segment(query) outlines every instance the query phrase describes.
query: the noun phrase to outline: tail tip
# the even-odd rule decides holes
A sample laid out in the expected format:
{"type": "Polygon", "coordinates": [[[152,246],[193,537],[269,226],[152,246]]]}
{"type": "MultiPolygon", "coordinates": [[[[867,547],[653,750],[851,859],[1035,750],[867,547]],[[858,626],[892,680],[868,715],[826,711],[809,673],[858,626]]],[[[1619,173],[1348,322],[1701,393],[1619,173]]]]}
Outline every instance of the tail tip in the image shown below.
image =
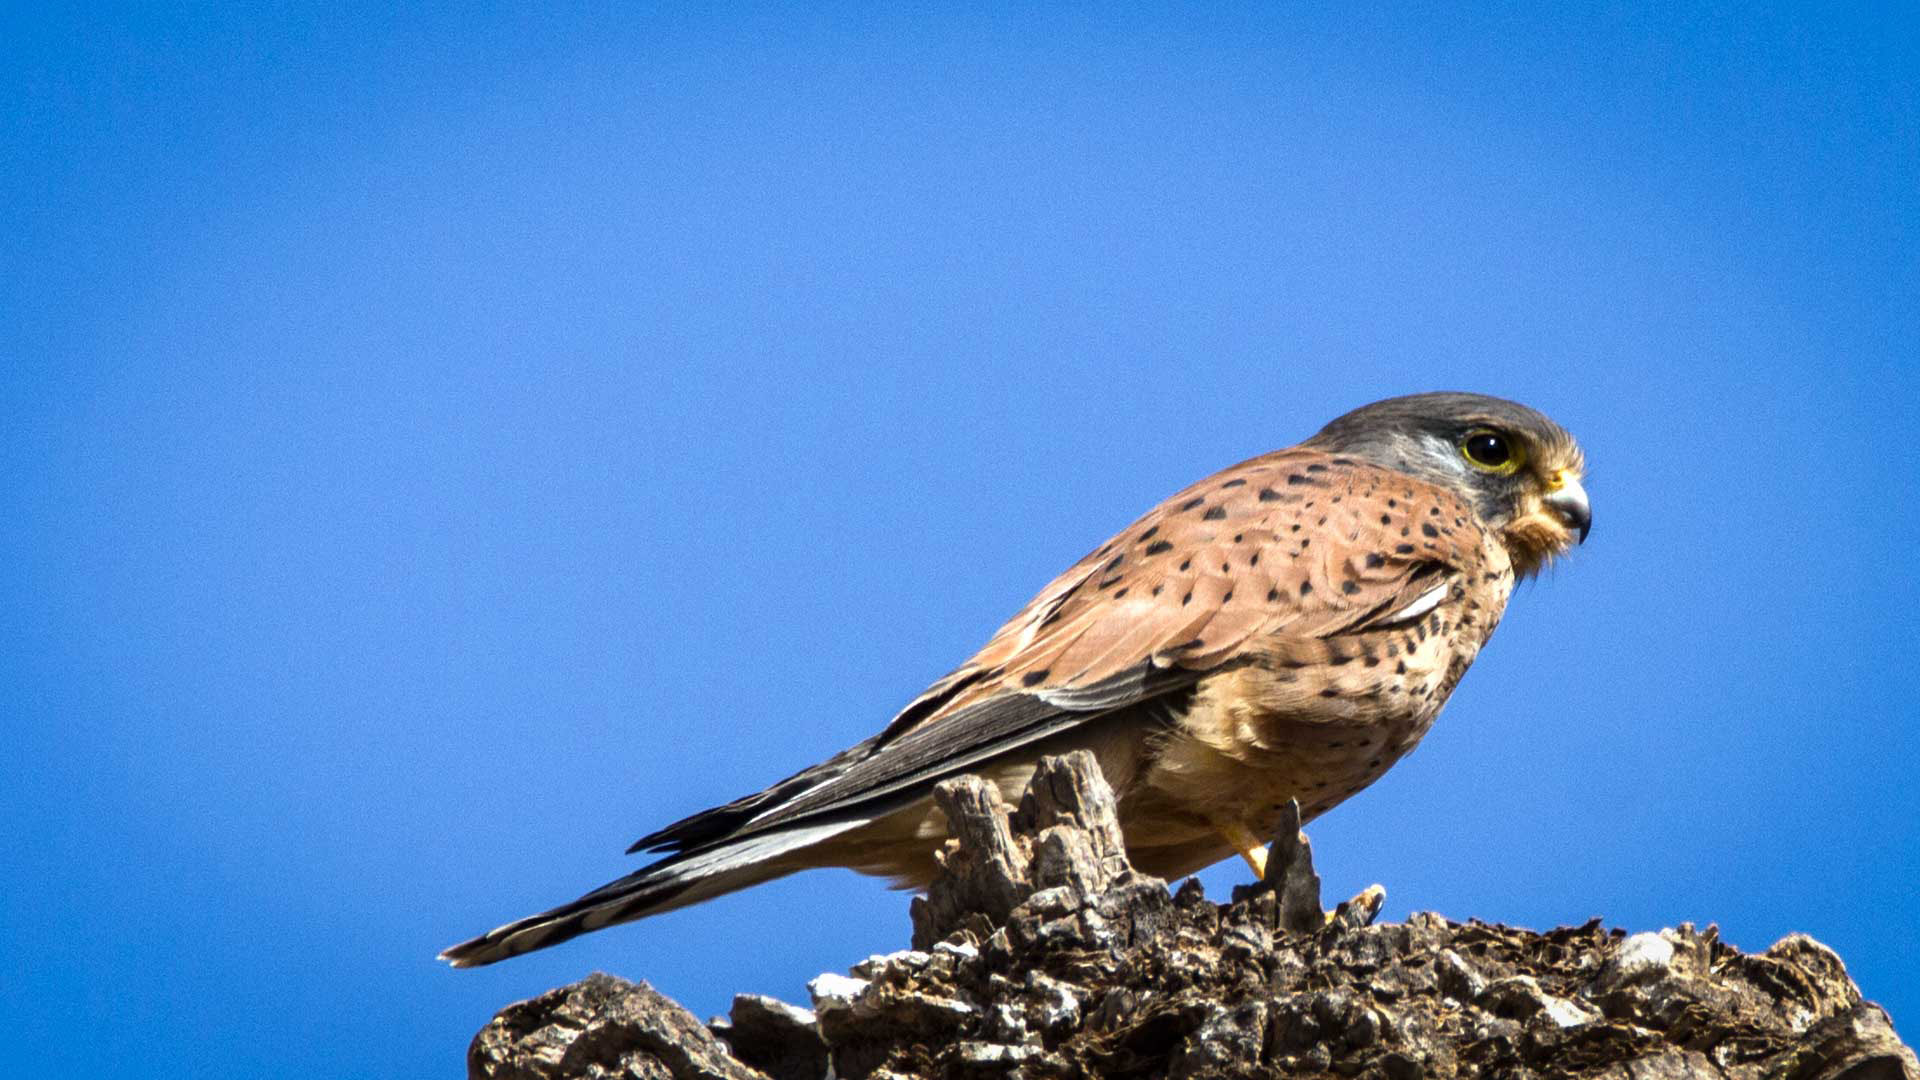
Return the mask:
{"type": "Polygon", "coordinates": [[[500,958],[496,955],[488,955],[494,951],[487,947],[490,943],[484,936],[449,947],[437,954],[436,959],[455,969],[469,969],[487,965],[500,958]]]}

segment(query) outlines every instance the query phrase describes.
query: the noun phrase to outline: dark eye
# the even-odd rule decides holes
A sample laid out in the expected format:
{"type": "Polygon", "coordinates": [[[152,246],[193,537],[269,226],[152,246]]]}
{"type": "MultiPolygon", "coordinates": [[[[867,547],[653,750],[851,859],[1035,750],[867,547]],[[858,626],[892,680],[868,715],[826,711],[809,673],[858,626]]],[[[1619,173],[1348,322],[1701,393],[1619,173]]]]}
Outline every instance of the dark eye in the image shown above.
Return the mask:
{"type": "Polygon", "coordinates": [[[1517,466],[1516,453],[1509,439],[1501,433],[1486,429],[1480,429],[1469,433],[1461,444],[1461,453],[1472,464],[1487,471],[1508,472],[1517,466]]]}

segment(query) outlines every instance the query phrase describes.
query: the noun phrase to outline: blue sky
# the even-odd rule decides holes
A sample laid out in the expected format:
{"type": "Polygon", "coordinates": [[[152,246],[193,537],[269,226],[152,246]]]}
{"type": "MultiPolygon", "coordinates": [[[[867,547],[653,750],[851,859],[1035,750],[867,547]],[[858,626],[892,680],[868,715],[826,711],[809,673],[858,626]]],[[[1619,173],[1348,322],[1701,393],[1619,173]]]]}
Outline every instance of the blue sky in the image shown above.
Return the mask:
{"type": "MultiPolygon", "coordinates": [[[[872,732],[1062,568],[1161,497],[1218,467],[1297,440],[1357,403],[1418,389],[1475,389],[1531,402],[1578,434],[1593,466],[1594,536],[1576,556],[1525,590],[1421,750],[1311,830],[1330,895],[1384,882],[1393,919],[1415,909],[1541,927],[1598,916],[1634,930],[1709,920],[1750,950],[1799,929],[1835,946],[1909,1039],[1920,1029],[1920,795],[1915,792],[1915,399],[1920,377],[1920,24],[1912,7],[1365,10],[1215,7],[1145,17],[1054,6],[989,13],[875,8],[539,11],[274,6],[0,14],[0,618],[1,815],[0,1016],[32,1075],[418,1075],[458,1073],[467,1038],[500,1006],[600,968],[651,982],[706,1015],[746,990],[804,1001],[806,979],[907,940],[905,898],[844,872],[817,872],[474,973],[434,964],[439,947],[624,873],[631,839],[683,814],[754,789],[872,732]]],[[[1228,864],[1204,875],[1216,896],[1245,874],[1228,864]]]]}

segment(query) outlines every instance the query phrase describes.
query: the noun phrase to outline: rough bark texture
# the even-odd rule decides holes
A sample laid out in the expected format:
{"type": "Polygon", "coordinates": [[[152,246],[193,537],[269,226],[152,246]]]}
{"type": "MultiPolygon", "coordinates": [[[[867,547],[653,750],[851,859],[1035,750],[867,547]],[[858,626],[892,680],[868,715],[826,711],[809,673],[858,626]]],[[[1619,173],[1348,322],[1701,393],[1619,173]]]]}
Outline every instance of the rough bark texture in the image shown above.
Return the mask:
{"type": "Polygon", "coordinates": [[[597,972],[578,982],[511,1006],[499,1013],[473,1040],[468,1053],[469,1077],[493,1080],[553,1080],[557,1078],[695,1080],[752,1080],[764,1075],[742,1064],[711,1031],[683,1008],[645,984],[635,984],[597,972]]]}
{"type": "Polygon", "coordinates": [[[600,975],[507,1008],[476,1037],[468,1057],[471,1077],[552,1078],[1089,1077],[1580,1077],[1595,1080],[1920,1080],[1920,1068],[1879,1007],[1862,1001],[1837,955],[1809,938],[1793,935],[1758,955],[1745,955],[1692,926],[1631,935],[1593,923],[1544,933],[1417,913],[1404,924],[1370,925],[1383,897],[1376,886],[1322,918],[1306,839],[1286,822],[1270,853],[1266,883],[1237,889],[1230,905],[1211,904],[1192,880],[1176,892],[1128,867],[1108,788],[1088,756],[1049,759],[1012,815],[989,786],[967,777],[944,784],[938,797],[959,839],[942,854],[943,875],[912,907],[914,947],[814,980],[812,1011],[744,994],[711,1029],[648,987],[600,975]]]}

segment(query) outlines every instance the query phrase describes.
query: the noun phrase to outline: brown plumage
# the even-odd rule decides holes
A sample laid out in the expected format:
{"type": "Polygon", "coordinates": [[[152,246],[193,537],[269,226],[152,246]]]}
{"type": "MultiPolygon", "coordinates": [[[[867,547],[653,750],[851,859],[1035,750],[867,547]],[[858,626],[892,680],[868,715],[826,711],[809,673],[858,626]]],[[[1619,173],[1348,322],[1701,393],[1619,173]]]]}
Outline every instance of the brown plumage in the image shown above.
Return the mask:
{"type": "Polygon", "coordinates": [[[929,797],[934,784],[957,773],[980,773],[1015,799],[1041,754],[1090,748],[1117,794],[1132,863],[1163,878],[1184,875],[1238,851],[1254,864],[1284,802],[1296,798],[1310,819],[1371,783],[1418,742],[1500,618],[1514,583],[1585,537],[1590,519],[1577,444],[1542,414],[1508,401],[1468,394],[1430,394],[1385,400],[1340,417],[1307,442],[1227,468],[1169,498],[1049,584],[969,661],[928,689],[876,736],[761,792],[696,815],[643,838],[633,849],[668,853],[659,861],[559,908],[506,925],[441,954],[457,967],[482,965],[602,927],[679,907],[808,867],[845,865],[915,887],[929,880],[946,825],[929,797]]]}

